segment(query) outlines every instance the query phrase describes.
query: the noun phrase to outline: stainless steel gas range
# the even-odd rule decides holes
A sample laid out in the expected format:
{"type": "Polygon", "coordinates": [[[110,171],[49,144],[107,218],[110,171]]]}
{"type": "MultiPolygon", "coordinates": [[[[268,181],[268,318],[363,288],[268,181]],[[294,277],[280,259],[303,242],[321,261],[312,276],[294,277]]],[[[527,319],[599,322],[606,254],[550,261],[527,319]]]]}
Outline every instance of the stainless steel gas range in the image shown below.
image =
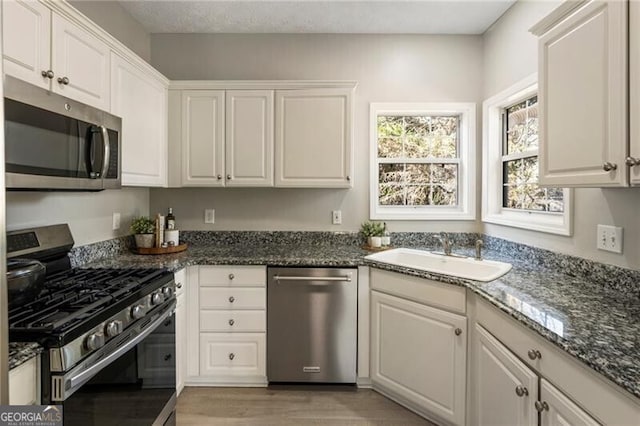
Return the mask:
{"type": "Polygon", "coordinates": [[[154,425],[175,424],[175,298],[173,273],[162,270],[134,269],[71,269],[67,253],[73,242],[67,224],[12,232],[7,235],[8,257],[28,257],[41,261],[48,268],[43,289],[35,299],[17,306],[9,304],[9,331],[11,341],[36,341],[45,347],[41,365],[41,403],[64,405],[64,425],[154,425]]]}

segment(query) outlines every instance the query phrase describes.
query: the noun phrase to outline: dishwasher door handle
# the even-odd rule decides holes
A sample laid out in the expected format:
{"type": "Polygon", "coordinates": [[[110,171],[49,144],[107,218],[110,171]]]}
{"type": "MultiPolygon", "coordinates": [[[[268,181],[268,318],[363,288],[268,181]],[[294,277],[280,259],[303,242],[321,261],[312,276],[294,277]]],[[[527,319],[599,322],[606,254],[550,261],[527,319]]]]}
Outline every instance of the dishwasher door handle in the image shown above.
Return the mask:
{"type": "MultiPolygon", "coordinates": [[[[351,276],[348,275],[342,276],[319,277],[315,276],[282,276],[276,275],[272,278],[276,281],[308,281],[341,282],[351,282],[352,280],[351,276]]],[[[324,285],[322,284],[315,284],[318,285],[324,285]]]]}

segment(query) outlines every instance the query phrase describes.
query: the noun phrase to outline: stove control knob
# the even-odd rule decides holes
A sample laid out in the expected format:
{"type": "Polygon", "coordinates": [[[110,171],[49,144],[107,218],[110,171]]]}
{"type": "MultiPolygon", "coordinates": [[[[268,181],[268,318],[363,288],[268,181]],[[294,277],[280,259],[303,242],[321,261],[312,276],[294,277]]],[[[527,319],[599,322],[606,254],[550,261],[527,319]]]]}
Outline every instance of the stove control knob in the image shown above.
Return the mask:
{"type": "Polygon", "coordinates": [[[166,299],[170,299],[173,294],[173,290],[171,287],[167,286],[162,288],[162,294],[165,298],[166,299]]]}
{"type": "Polygon", "coordinates": [[[91,350],[95,350],[101,348],[105,343],[104,335],[101,333],[92,333],[87,336],[85,340],[85,345],[86,349],[91,350]]]}
{"type": "Polygon", "coordinates": [[[144,307],[144,306],[139,304],[132,307],[131,310],[130,315],[132,319],[139,319],[145,316],[144,307]]]}
{"type": "Polygon", "coordinates": [[[151,305],[158,305],[164,302],[164,297],[161,292],[157,292],[153,294],[151,298],[151,305]]]}
{"type": "Polygon", "coordinates": [[[123,329],[123,326],[122,321],[118,320],[112,320],[107,323],[105,327],[105,332],[108,338],[109,337],[113,337],[118,335],[122,333],[123,329]]]}

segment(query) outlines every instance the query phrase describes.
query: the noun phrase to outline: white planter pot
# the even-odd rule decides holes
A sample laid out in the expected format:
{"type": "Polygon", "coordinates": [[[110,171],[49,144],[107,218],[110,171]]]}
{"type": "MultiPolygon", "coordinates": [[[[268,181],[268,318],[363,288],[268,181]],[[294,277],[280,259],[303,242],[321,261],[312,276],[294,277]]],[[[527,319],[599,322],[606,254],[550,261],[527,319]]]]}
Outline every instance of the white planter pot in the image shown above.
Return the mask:
{"type": "Polygon", "coordinates": [[[155,240],[154,235],[155,234],[135,234],[134,236],[137,248],[152,248],[154,245],[155,240]]]}
{"type": "Polygon", "coordinates": [[[371,247],[378,248],[382,246],[382,237],[378,237],[374,236],[375,237],[369,237],[369,244],[371,247]]]}

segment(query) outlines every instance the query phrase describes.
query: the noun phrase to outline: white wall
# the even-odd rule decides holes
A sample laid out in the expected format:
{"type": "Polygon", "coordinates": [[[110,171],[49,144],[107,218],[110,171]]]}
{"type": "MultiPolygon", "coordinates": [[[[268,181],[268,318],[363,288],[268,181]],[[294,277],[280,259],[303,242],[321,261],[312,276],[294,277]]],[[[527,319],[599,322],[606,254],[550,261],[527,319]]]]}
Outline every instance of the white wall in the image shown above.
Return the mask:
{"type": "MultiPolygon", "coordinates": [[[[486,224],[483,228],[487,234],[556,251],[588,258],[607,263],[634,268],[640,267],[640,189],[575,189],[574,194],[574,233],[572,237],[564,237],[496,225],[486,224]],[[624,246],[622,255],[596,250],[596,224],[618,225],[624,227],[624,246]]],[[[537,47],[536,38],[528,32],[529,28],[558,5],[558,2],[542,2],[520,1],[508,10],[484,35],[484,95],[485,99],[507,88],[527,76],[537,71],[537,47]]]]}
{"type": "MultiPolygon", "coordinates": [[[[369,218],[369,102],[433,101],[478,102],[482,100],[482,38],[477,36],[355,35],[329,35],[321,34],[299,35],[255,35],[153,34],[151,38],[152,65],[171,79],[263,79],[358,80],[354,105],[355,161],[354,189],[348,190],[243,189],[151,189],[151,212],[164,211],[170,206],[174,208],[180,225],[183,229],[268,230],[357,230],[361,222],[369,218]],[[206,226],[203,222],[203,208],[215,208],[216,224],[206,226]],[[342,209],[343,226],[331,225],[331,210],[342,209]]],[[[389,224],[390,230],[441,231],[478,231],[479,222],[394,222],[389,224]]]]}
{"type": "Polygon", "coordinates": [[[61,223],[69,223],[73,237],[77,246],[108,239],[118,236],[130,234],[129,227],[133,216],[147,215],[149,206],[149,190],[142,188],[126,188],[119,190],[107,190],[95,193],[77,192],[70,193],[58,192],[7,192],[7,203],[6,214],[8,230],[12,230],[61,223]],[[121,228],[117,231],[112,231],[112,216],[114,212],[121,212],[121,228]]]}
{"type": "Polygon", "coordinates": [[[150,35],[117,1],[89,0],[71,0],[69,3],[137,54],[146,61],[149,62],[150,58],[150,35]]]}

